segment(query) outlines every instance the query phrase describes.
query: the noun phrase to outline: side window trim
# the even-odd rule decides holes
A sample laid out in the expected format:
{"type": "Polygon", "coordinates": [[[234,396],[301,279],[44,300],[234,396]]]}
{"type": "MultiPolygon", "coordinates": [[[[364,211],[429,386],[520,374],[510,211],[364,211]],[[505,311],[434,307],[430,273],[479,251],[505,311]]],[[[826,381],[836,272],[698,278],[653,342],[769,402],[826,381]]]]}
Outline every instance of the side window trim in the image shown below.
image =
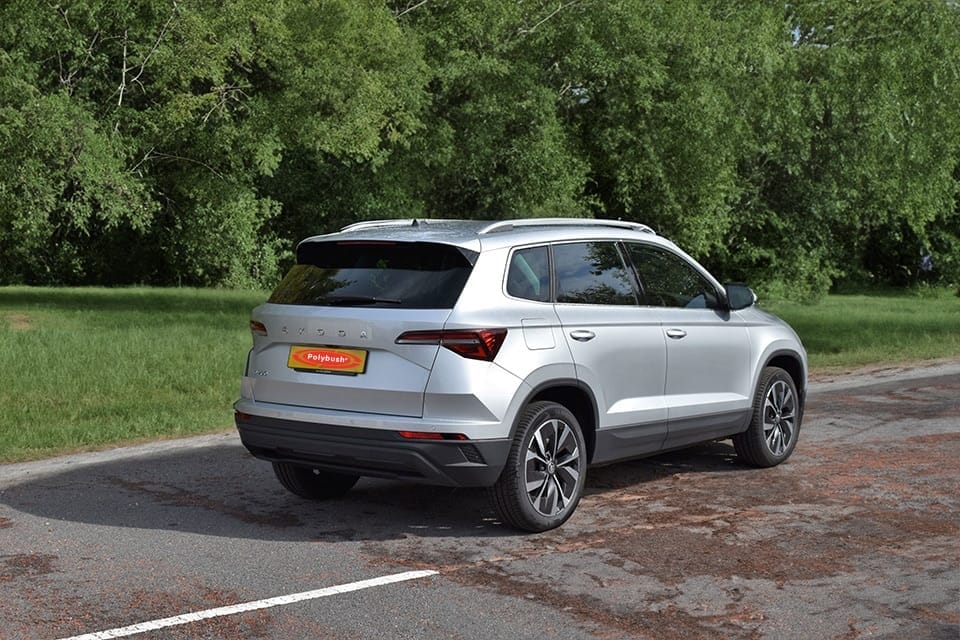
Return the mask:
{"type": "Polygon", "coordinates": [[[635,301],[635,306],[642,306],[645,299],[645,292],[638,274],[634,268],[632,261],[626,249],[625,242],[617,239],[616,244],[617,250],[620,255],[621,260],[629,275],[631,276],[630,281],[633,290],[635,301]]]}
{"type": "Polygon", "coordinates": [[[646,285],[628,249],[628,243],[622,240],[617,243],[623,260],[633,277],[633,284],[637,298],[638,306],[658,306],[652,304],[648,298],[646,289],[646,285]]]}

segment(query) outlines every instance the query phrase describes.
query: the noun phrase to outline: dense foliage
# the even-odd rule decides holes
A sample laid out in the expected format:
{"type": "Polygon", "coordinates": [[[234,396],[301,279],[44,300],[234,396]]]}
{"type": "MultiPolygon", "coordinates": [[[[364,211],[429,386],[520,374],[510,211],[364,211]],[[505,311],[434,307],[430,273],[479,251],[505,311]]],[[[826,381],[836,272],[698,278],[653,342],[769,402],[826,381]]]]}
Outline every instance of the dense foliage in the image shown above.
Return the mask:
{"type": "Polygon", "coordinates": [[[0,6],[0,283],[272,285],[295,240],[359,219],[401,217],[605,216],[644,221],[674,239],[719,273],[796,297],[821,293],[839,281],[960,283],[960,6],[951,0],[728,2],[715,0],[305,0],[5,0],[0,6]],[[920,268],[929,253],[933,270],[920,268]]]}

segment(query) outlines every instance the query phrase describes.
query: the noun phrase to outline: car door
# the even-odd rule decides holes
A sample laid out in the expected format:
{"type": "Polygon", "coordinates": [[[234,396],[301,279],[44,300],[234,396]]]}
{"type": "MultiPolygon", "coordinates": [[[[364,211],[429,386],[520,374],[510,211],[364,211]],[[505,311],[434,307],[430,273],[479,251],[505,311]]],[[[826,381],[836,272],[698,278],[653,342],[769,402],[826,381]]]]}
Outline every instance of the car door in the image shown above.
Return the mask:
{"type": "Polygon", "coordinates": [[[686,257],[664,247],[639,242],[626,244],[626,251],[640,279],[645,303],[658,306],[666,348],[665,402],[670,428],[665,446],[674,447],[726,435],[738,430],[748,418],[751,400],[750,377],[751,348],[747,329],[739,314],[722,309],[717,285],[686,257]]]}
{"type": "Polygon", "coordinates": [[[666,343],[660,324],[659,309],[641,307],[638,303],[638,287],[633,272],[627,267],[618,243],[613,241],[554,243],[552,250],[556,286],[555,308],[572,355],[578,379],[592,391],[598,406],[598,426],[594,463],[659,451],[666,436],[667,413],[663,397],[666,360],[666,343]]]}

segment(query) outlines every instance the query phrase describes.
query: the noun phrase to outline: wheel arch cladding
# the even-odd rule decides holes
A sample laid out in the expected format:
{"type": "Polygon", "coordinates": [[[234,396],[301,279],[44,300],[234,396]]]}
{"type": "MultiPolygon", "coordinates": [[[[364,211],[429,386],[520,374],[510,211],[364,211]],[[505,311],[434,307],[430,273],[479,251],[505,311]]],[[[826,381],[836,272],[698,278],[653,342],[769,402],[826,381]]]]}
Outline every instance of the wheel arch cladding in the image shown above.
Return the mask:
{"type": "Polygon", "coordinates": [[[799,358],[794,354],[784,352],[780,352],[773,355],[766,364],[765,367],[779,367],[788,373],[792,379],[799,395],[801,399],[805,397],[806,390],[805,385],[805,377],[802,363],[799,358]]]}
{"type": "Polygon", "coordinates": [[[595,402],[590,393],[581,386],[574,384],[564,384],[536,390],[528,400],[527,404],[539,401],[551,401],[566,407],[576,418],[580,425],[586,446],[588,463],[592,461],[595,448],[597,419],[595,402]]]}

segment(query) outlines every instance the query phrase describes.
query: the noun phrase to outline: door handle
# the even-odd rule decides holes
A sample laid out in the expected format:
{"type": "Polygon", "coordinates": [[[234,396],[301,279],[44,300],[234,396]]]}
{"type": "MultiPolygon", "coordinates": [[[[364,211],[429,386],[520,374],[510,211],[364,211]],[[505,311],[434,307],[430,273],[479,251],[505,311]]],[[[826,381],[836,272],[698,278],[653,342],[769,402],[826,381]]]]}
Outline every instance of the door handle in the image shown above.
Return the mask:
{"type": "Polygon", "coordinates": [[[666,332],[667,337],[674,339],[680,339],[684,338],[687,334],[685,330],[679,329],[674,328],[672,329],[667,329],[666,332]]]}
{"type": "Polygon", "coordinates": [[[576,341],[585,342],[590,340],[595,337],[595,333],[591,331],[587,330],[575,330],[570,332],[570,337],[576,341]]]}

